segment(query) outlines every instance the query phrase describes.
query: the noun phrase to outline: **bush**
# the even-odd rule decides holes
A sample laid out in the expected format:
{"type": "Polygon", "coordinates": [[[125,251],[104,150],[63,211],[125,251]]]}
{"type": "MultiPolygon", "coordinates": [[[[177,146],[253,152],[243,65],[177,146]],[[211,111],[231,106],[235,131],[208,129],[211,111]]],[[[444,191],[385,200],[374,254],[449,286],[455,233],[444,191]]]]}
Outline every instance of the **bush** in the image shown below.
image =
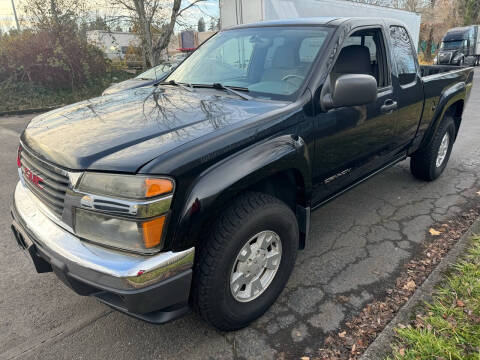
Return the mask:
{"type": "Polygon", "coordinates": [[[87,43],[85,39],[81,38],[76,31],[71,31],[67,28],[56,33],[48,30],[39,30],[35,31],[27,30],[20,33],[14,32],[10,34],[0,36],[0,81],[26,82],[52,89],[73,89],[88,85],[96,78],[105,76],[109,65],[102,51],[96,47],[87,43]]]}
{"type": "Polygon", "coordinates": [[[131,78],[134,74],[124,71],[110,71],[105,76],[90,80],[88,86],[84,86],[74,89],[54,89],[48,88],[28,82],[7,80],[0,83],[0,113],[4,111],[13,111],[62,106],[98,96],[113,82],[119,82],[131,78]]]}

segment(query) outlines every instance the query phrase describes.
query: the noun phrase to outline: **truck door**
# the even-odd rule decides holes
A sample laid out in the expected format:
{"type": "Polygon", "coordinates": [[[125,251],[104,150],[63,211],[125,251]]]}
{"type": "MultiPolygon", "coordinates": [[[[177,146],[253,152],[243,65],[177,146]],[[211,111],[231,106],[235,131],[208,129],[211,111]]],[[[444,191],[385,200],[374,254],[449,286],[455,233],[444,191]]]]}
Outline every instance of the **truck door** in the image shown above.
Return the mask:
{"type": "Polygon", "coordinates": [[[424,95],[420,72],[415,51],[408,33],[404,27],[400,26],[390,26],[391,51],[391,55],[394,64],[393,68],[392,81],[394,90],[398,97],[398,118],[396,132],[395,142],[397,149],[401,152],[406,150],[414,138],[421,118],[424,100],[424,95]]]}
{"type": "Polygon", "coordinates": [[[376,102],[367,105],[337,108],[318,113],[316,119],[316,134],[314,167],[313,171],[315,187],[313,202],[317,203],[392,160],[394,150],[392,145],[395,129],[397,101],[392,87],[389,60],[387,55],[384,31],[382,27],[371,27],[356,31],[345,40],[337,59],[321,91],[322,97],[335,86],[335,81],[339,76],[347,74],[367,74],[375,77],[378,85],[378,98],[376,102]]]}

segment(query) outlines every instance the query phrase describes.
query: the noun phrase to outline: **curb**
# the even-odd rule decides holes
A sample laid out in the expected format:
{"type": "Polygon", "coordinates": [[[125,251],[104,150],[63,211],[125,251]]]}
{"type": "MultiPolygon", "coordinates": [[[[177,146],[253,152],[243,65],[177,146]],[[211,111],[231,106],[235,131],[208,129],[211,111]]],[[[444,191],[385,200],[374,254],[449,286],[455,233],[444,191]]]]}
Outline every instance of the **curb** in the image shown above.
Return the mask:
{"type": "Polygon", "coordinates": [[[382,359],[392,350],[391,345],[394,340],[395,334],[394,328],[400,323],[408,322],[415,307],[421,303],[430,300],[433,292],[437,284],[443,280],[443,273],[463,255],[469,244],[470,237],[474,234],[480,233],[480,218],[477,218],[463,236],[457,242],[426,279],[399,311],[370,345],[360,358],[360,360],[373,360],[382,359]]]}
{"type": "Polygon", "coordinates": [[[45,112],[56,109],[65,105],[56,105],[58,106],[54,106],[42,108],[26,109],[20,110],[4,111],[0,111],[0,116],[21,115],[33,114],[43,112],[45,112]]]}

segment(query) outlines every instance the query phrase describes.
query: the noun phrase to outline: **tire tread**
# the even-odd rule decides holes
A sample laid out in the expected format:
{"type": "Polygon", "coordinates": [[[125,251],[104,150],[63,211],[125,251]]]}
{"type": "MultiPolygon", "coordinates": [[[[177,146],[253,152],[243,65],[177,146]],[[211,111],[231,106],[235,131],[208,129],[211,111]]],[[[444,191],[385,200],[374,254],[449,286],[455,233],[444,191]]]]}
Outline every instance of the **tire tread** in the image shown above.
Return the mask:
{"type": "MultiPolygon", "coordinates": [[[[444,134],[450,126],[455,126],[453,119],[449,114],[446,114],[429,144],[425,147],[412,154],[410,161],[410,168],[412,175],[421,180],[428,181],[433,181],[440,175],[435,173],[435,165],[437,156],[438,148],[444,134]]],[[[448,161],[449,153],[447,157],[444,161],[448,161]]],[[[453,137],[449,141],[454,142],[453,137]]]]}
{"type": "Polygon", "coordinates": [[[222,251],[237,228],[243,223],[250,214],[255,213],[265,206],[272,205],[287,207],[283,202],[276,198],[267,194],[254,192],[248,192],[234,200],[233,204],[220,216],[211,228],[204,241],[200,244],[196,261],[192,291],[193,306],[195,311],[199,313],[203,319],[220,329],[226,330],[230,330],[236,326],[217,316],[216,311],[211,305],[210,296],[212,288],[214,272],[214,267],[217,259],[222,256],[222,251]]]}

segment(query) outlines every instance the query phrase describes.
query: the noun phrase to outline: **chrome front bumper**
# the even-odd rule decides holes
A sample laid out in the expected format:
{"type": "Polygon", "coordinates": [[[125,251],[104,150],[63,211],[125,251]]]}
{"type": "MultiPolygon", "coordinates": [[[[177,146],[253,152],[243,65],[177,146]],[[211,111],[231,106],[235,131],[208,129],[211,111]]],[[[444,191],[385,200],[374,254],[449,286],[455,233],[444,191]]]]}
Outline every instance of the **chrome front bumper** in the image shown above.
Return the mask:
{"type": "Polygon", "coordinates": [[[162,252],[155,255],[145,256],[118,251],[91,244],[81,240],[73,234],[54,222],[40,210],[36,203],[34,195],[19,181],[15,190],[12,211],[14,219],[13,225],[20,234],[29,238],[35,245],[40,253],[44,253],[49,257],[62,263],[70,276],[101,289],[125,291],[150,287],[186,272],[191,273],[194,257],[194,247],[180,252],[162,252]]]}

